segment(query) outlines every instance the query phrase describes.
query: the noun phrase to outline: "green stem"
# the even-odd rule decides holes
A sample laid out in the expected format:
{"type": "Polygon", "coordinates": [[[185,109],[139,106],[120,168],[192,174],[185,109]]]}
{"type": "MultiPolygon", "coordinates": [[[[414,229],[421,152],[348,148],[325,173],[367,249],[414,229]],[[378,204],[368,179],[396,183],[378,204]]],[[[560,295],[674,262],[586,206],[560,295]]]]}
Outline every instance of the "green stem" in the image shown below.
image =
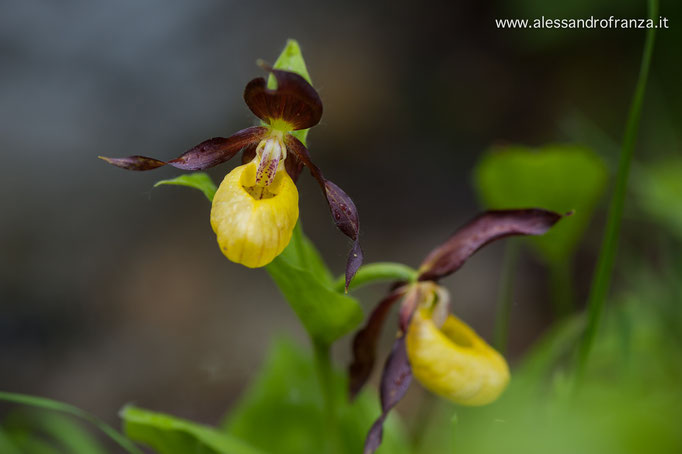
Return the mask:
{"type": "MultiPolygon", "coordinates": [[[[588,299],[588,317],[587,324],[578,353],[578,362],[576,378],[576,384],[582,380],[588,360],[603,313],[604,304],[610,285],[619,238],[621,221],[623,214],[629,171],[634,152],[644,96],[654,46],[655,34],[655,28],[650,28],[647,32],[638,80],[630,108],[619,161],[614,190],[610,204],[606,228],[599,256],[588,299]]],[[[649,17],[653,20],[657,20],[658,12],[658,0],[648,0],[649,17]]]]}
{"type": "MultiPolygon", "coordinates": [[[[377,262],[361,266],[358,270],[350,285],[350,290],[355,290],[368,284],[380,281],[400,281],[415,282],[419,273],[411,267],[401,264],[389,262],[377,262]]],[[[341,276],[336,281],[334,287],[336,291],[343,292],[345,288],[345,277],[341,276]]]]}
{"type": "Polygon", "coordinates": [[[498,299],[496,313],[494,337],[494,344],[497,350],[502,354],[506,352],[510,319],[511,307],[513,300],[513,287],[514,273],[519,254],[520,244],[518,240],[510,239],[506,247],[501,280],[498,295],[498,299]]]}
{"type": "Polygon", "coordinates": [[[321,342],[313,340],[315,366],[322,394],[324,407],[325,423],[327,438],[327,452],[334,453],[340,453],[341,449],[341,442],[339,429],[337,421],[337,409],[334,388],[334,373],[332,364],[330,358],[330,346],[321,342]]]}
{"type": "Polygon", "coordinates": [[[571,313],[574,307],[573,275],[572,270],[572,260],[558,261],[551,264],[550,269],[550,279],[551,295],[555,318],[560,319],[571,313]]]}

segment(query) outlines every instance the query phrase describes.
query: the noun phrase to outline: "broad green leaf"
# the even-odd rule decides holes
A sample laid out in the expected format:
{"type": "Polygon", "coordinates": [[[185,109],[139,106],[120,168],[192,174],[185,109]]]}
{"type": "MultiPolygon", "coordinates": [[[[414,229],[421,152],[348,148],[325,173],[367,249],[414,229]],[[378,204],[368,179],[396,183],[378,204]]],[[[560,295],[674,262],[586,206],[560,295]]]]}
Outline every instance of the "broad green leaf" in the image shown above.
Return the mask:
{"type": "Polygon", "coordinates": [[[637,168],[633,176],[633,187],[638,199],[639,205],[644,211],[656,221],[660,223],[680,238],[682,238],[682,157],[671,158],[643,167],[637,168]]]}
{"type": "Polygon", "coordinates": [[[354,298],[335,291],[332,287],[331,278],[323,264],[315,262],[320,258],[312,258],[317,254],[305,237],[294,235],[290,243],[282,254],[265,268],[293,309],[312,338],[325,344],[330,344],[356,327],[363,319],[362,309],[354,298]]]}
{"type": "Polygon", "coordinates": [[[131,406],[125,406],[121,412],[120,417],[124,420],[125,432],[131,439],[150,446],[160,454],[263,454],[264,452],[252,447],[240,440],[223,432],[210,427],[194,423],[165,414],[153,412],[131,406]]]}
{"type": "Polygon", "coordinates": [[[0,453],[7,454],[23,454],[12,440],[5,430],[0,425],[0,453]]]}
{"type": "Polygon", "coordinates": [[[291,241],[287,248],[282,252],[282,256],[294,265],[309,271],[317,277],[323,285],[330,286],[333,282],[333,277],[317,249],[310,239],[304,234],[300,219],[294,229],[291,241]]]}
{"type": "Polygon", "coordinates": [[[162,185],[179,185],[194,188],[200,190],[206,197],[211,202],[217,190],[217,187],[209,175],[203,172],[196,172],[189,174],[184,174],[172,179],[158,181],[154,186],[155,187],[162,185]]]}
{"type": "Polygon", "coordinates": [[[131,454],[143,454],[137,446],[106,423],[98,418],[74,406],[50,399],[46,398],[16,393],[4,392],[0,391],[0,401],[4,401],[58,412],[75,416],[84,420],[92,424],[97,427],[121,447],[131,454]]]}
{"type": "MultiPolygon", "coordinates": [[[[279,339],[270,350],[265,365],[240,402],[228,416],[225,423],[227,432],[269,452],[280,454],[322,454],[326,452],[349,453],[360,453],[368,430],[379,413],[378,396],[362,393],[351,405],[348,400],[346,382],[342,374],[336,373],[334,379],[334,398],[338,410],[337,419],[340,434],[336,449],[330,446],[332,442],[330,434],[326,431],[323,399],[312,356],[298,347],[291,341],[279,339]]],[[[409,452],[409,446],[402,434],[404,432],[395,415],[391,415],[385,425],[384,442],[378,454],[404,454],[409,452]]]]}
{"type": "MultiPolygon", "coordinates": [[[[306,81],[312,85],[312,82],[299,45],[297,41],[293,39],[289,39],[285,47],[275,62],[272,68],[296,73],[303,77],[306,81]]],[[[304,144],[306,144],[307,137],[309,129],[290,132],[304,144]]],[[[268,80],[268,87],[273,90],[276,86],[276,79],[271,75],[268,80]]]]}
{"type": "Polygon", "coordinates": [[[548,262],[556,263],[570,259],[589,222],[595,207],[604,189],[607,178],[606,166],[591,150],[579,146],[563,145],[549,145],[538,150],[520,146],[493,149],[483,157],[475,169],[474,180],[478,196],[485,207],[491,209],[542,208],[563,213],[573,210],[575,214],[564,219],[543,236],[529,239],[548,262]]]}

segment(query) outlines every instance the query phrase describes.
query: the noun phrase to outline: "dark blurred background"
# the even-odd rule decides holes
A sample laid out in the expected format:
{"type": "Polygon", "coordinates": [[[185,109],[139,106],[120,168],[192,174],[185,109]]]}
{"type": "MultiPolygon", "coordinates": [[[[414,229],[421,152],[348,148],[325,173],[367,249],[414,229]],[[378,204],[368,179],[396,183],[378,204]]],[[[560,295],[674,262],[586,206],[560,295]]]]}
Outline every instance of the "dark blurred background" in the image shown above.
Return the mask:
{"type": "MultiPolygon", "coordinates": [[[[494,144],[515,143],[534,146],[552,142],[573,142],[591,146],[612,166],[641,59],[644,30],[497,30],[494,18],[646,17],[645,1],[564,2],[512,1],[273,2],[124,0],[118,1],[1,1],[0,6],[0,131],[0,389],[42,395],[69,402],[115,422],[118,409],[127,402],[213,424],[237,398],[259,366],[270,340],[282,332],[306,342],[302,328],[263,270],[251,271],[227,261],[220,253],[208,221],[209,205],[199,192],[173,187],[152,188],[153,182],[179,174],[174,168],[133,174],[105,165],[97,156],[149,155],[168,160],[208,137],[228,135],[255,122],[242,100],[243,85],[261,73],[256,58],[274,61],[288,37],[299,40],[312,77],[326,107],[322,123],[310,133],[310,151],[321,168],[353,197],[361,213],[363,242],[367,261],[390,260],[417,266],[427,251],[480,209],[471,185],[471,170],[483,152],[494,144]]],[[[681,152],[682,115],[679,1],[662,1],[661,14],[669,18],[670,28],[659,32],[637,156],[642,161],[681,152]]],[[[503,248],[498,244],[480,253],[446,283],[453,296],[454,311],[490,340],[503,248]]],[[[551,319],[544,269],[527,253],[519,269],[511,336],[511,362],[548,326],[551,319]]],[[[341,273],[348,244],[333,226],[318,187],[306,174],[300,180],[302,222],[334,270],[341,273]]],[[[585,295],[604,218],[602,209],[593,221],[577,260],[578,296],[585,295]]],[[[385,289],[375,288],[358,293],[367,309],[385,289]]],[[[340,365],[348,358],[348,337],[334,351],[340,365]]],[[[637,237],[637,222],[624,224],[626,238],[637,237]]],[[[211,171],[217,182],[234,164],[227,164],[211,171]]]]}

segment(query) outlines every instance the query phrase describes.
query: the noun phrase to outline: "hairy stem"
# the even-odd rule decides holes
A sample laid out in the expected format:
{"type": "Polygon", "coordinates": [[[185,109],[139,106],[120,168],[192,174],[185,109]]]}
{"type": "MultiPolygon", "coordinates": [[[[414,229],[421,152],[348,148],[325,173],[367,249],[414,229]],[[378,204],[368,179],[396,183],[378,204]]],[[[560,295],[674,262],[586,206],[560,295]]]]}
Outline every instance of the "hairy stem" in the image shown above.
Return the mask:
{"type": "MultiPolygon", "coordinates": [[[[581,382],[586,366],[603,313],[604,304],[609,289],[617,250],[630,167],[634,152],[644,96],[654,45],[655,35],[655,29],[650,27],[647,31],[639,75],[629,113],[621,151],[613,194],[610,203],[607,222],[599,256],[588,299],[588,317],[587,324],[578,353],[578,361],[576,377],[576,383],[581,382]]],[[[658,12],[658,0],[648,0],[649,17],[653,20],[657,20],[658,12]]]]}

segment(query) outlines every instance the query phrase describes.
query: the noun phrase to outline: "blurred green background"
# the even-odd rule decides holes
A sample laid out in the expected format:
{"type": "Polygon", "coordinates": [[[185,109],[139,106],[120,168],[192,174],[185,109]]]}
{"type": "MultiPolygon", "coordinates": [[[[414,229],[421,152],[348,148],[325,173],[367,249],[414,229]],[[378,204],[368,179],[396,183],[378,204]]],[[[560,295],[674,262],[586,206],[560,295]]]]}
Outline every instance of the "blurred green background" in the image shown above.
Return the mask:
{"type": "MultiPolygon", "coordinates": [[[[326,111],[322,121],[309,135],[310,152],[320,167],[354,199],[362,219],[362,239],[367,261],[390,260],[417,266],[424,254],[488,203],[476,189],[474,167],[486,156],[510,145],[539,150],[550,144],[566,144],[590,150],[605,166],[607,194],[641,57],[644,30],[497,30],[495,18],[647,17],[644,1],[564,2],[551,4],[537,0],[470,2],[426,1],[359,2],[262,2],[64,1],[3,1],[0,22],[0,141],[3,168],[0,195],[0,389],[48,396],[83,407],[118,426],[117,412],[125,402],[216,425],[259,370],[273,336],[284,332],[305,343],[302,327],[263,271],[251,271],[225,260],[216,246],[208,221],[209,206],[199,193],[168,187],[152,189],[153,182],[179,173],[170,168],[137,175],[116,170],[96,159],[96,155],[121,156],[139,153],[169,159],[208,137],[225,135],[256,123],[241,98],[244,85],[262,72],[253,62],[260,57],[273,62],[288,37],[298,38],[326,111]]],[[[682,3],[663,0],[660,9],[671,28],[659,30],[646,99],[611,304],[624,300],[635,309],[666,297],[673,302],[654,306],[665,322],[677,328],[680,293],[672,287],[680,278],[682,149],[682,65],[680,59],[682,3]]],[[[524,253],[516,267],[508,356],[512,366],[553,323],[550,260],[540,254],[524,253]]],[[[453,294],[453,311],[491,341],[504,245],[486,248],[445,284],[453,294]]],[[[302,222],[334,270],[341,273],[348,244],[328,219],[327,207],[314,181],[305,174],[300,181],[302,222]]],[[[594,217],[575,218],[584,234],[569,261],[574,306],[584,303],[603,225],[605,196],[593,197],[594,217]]],[[[420,409],[433,404],[416,385],[400,407],[409,433],[419,434],[420,409]]],[[[679,335],[643,345],[646,354],[679,368],[679,355],[660,348],[679,335]]],[[[379,299],[384,287],[357,292],[366,309],[379,299]]],[[[334,359],[344,365],[350,356],[348,337],[335,346],[334,359]]],[[[233,166],[228,164],[210,172],[217,181],[233,166]]],[[[388,328],[380,346],[386,352],[394,333],[388,328]]],[[[579,188],[584,175],[575,171],[572,182],[579,188]]],[[[0,403],[0,419],[14,409],[0,403]]],[[[635,379],[633,397],[644,386],[635,379]]],[[[680,395],[674,383],[666,396],[680,395]]],[[[638,326],[639,315],[627,319],[638,326]]]]}

